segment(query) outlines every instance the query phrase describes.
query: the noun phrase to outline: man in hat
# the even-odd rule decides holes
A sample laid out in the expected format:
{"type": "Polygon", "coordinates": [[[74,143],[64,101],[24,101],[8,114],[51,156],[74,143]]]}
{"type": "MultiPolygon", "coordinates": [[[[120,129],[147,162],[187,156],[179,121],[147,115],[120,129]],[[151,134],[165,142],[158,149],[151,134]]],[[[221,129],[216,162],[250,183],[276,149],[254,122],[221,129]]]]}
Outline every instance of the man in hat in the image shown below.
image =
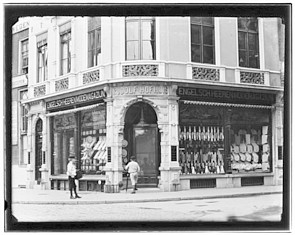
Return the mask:
{"type": "Polygon", "coordinates": [[[75,157],[71,156],[70,156],[68,165],[67,166],[67,173],[69,180],[69,181],[70,199],[81,198],[77,193],[76,190],[75,178],[76,174],[76,161],[75,157]],[[74,189],[75,197],[73,197],[73,196],[73,191],[74,189]]]}
{"type": "Polygon", "coordinates": [[[136,186],[138,178],[138,174],[140,170],[140,168],[138,164],[135,160],[136,159],[135,156],[131,156],[131,161],[126,165],[126,169],[130,175],[130,177],[131,183],[133,187],[133,191],[130,193],[134,194],[136,189],[136,186]]]}

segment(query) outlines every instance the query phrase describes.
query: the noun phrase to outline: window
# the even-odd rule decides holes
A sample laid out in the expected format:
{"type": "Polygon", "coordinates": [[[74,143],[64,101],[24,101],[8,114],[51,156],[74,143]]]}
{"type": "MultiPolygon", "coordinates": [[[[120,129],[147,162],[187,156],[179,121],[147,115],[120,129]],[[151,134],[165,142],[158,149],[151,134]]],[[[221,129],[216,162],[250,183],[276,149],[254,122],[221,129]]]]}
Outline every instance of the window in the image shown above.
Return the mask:
{"type": "Polygon", "coordinates": [[[126,20],[126,60],[154,60],[156,56],[155,55],[155,22],[153,18],[143,18],[127,17],[126,20]]]}
{"type": "Polygon", "coordinates": [[[90,67],[97,66],[99,63],[99,61],[101,53],[101,21],[100,17],[90,17],[88,21],[88,67],[90,67]]]}
{"type": "Polygon", "coordinates": [[[70,30],[66,30],[68,31],[64,31],[60,36],[61,46],[61,68],[60,75],[63,75],[70,72],[71,68],[71,32],[70,30]]]}
{"type": "MultiPolygon", "coordinates": [[[[27,108],[23,105],[21,104],[20,108],[21,110],[21,131],[22,133],[26,133],[27,132],[28,122],[28,118],[27,116],[28,112],[27,108]]],[[[22,91],[20,91],[20,99],[21,101],[24,100],[28,99],[28,91],[26,90],[22,91]]]]}
{"type": "Polygon", "coordinates": [[[21,68],[21,74],[27,74],[28,72],[28,41],[29,43],[28,39],[21,41],[21,62],[20,60],[21,68]]]}
{"type": "Polygon", "coordinates": [[[215,54],[214,41],[214,18],[212,17],[191,17],[191,61],[193,62],[213,64],[215,63],[215,59],[214,52],[215,54]]]}
{"type": "Polygon", "coordinates": [[[48,59],[47,41],[47,39],[45,38],[37,43],[38,61],[38,69],[37,82],[41,82],[47,80],[48,76],[48,63],[47,65],[48,59]]]}
{"type": "Polygon", "coordinates": [[[257,18],[248,17],[238,18],[238,34],[239,56],[239,67],[259,68],[259,52],[258,31],[258,22],[257,18]]]}

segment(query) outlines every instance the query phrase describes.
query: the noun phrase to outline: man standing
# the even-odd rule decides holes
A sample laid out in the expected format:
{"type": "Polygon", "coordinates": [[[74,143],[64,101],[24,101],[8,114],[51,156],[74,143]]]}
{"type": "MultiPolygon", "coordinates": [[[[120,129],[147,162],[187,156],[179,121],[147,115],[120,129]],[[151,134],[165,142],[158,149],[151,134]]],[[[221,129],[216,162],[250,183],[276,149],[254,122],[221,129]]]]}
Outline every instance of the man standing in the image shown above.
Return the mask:
{"type": "Polygon", "coordinates": [[[75,178],[77,170],[76,169],[76,161],[75,157],[70,157],[69,160],[70,160],[67,166],[67,173],[69,180],[70,199],[81,198],[77,193],[76,190],[75,178]],[[73,191],[74,189],[75,197],[73,197],[73,196],[73,191]]]}
{"type": "Polygon", "coordinates": [[[136,186],[138,178],[138,173],[140,172],[140,168],[138,164],[135,160],[136,159],[135,156],[131,156],[131,161],[126,165],[126,169],[130,175],[130,177],[131,183],[133,187],[133,191],[130,193],[135,194],[136,186]]]}

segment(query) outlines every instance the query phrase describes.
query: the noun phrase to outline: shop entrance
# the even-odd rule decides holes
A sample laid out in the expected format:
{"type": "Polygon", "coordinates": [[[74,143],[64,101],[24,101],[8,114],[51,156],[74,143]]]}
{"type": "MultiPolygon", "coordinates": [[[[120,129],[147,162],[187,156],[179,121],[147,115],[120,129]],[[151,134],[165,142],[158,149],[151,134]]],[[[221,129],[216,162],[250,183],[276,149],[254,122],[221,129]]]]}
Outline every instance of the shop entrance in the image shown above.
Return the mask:
{"type": "Polygon", "coordinates": [[[141,173],[139,175],[138,183],[138,187],[157,187],[158,183],[159,170],[160,160],[160,146],[159,148],[160,143],[157,124],[157,117],[155,112],[151,106],[143,102],[139,102],[132,105],[128,110],[125,117],[125,122],[124,137],[128,144],[125,149],[127,153],[125,157],[123,155],[123,163],[127,164],[131,156],[134,155],[141,169],[141,173]]]}

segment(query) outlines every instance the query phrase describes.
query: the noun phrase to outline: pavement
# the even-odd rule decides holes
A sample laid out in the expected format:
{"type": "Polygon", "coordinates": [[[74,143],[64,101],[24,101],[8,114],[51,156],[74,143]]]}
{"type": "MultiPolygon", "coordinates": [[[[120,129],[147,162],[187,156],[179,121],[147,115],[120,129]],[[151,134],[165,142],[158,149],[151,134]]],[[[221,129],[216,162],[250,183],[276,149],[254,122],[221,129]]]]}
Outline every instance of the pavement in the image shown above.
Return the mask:
{"type": "Polygon", "coordinates": [[[246,197],[273,194],[282,193],[282,185],[276,186],[251,186],[235,188],[211,188],[193,189],[180,191],[164,192],[157,188],[139,188],[136,192],[136,194],[131,194],[131,188],[127,192],[123,190],[118,193],[109,193],[89,191],[81,191],[77,193],[82,197],[78,199],[70,199],[70,195],[69,191],[53,190],[30,189],[18,188],[13,188],[11,192],[12,204],[97,204],[120,203],[154,202],[169,201],[192,200],[197,200],[219,198],[246,197]]]}

